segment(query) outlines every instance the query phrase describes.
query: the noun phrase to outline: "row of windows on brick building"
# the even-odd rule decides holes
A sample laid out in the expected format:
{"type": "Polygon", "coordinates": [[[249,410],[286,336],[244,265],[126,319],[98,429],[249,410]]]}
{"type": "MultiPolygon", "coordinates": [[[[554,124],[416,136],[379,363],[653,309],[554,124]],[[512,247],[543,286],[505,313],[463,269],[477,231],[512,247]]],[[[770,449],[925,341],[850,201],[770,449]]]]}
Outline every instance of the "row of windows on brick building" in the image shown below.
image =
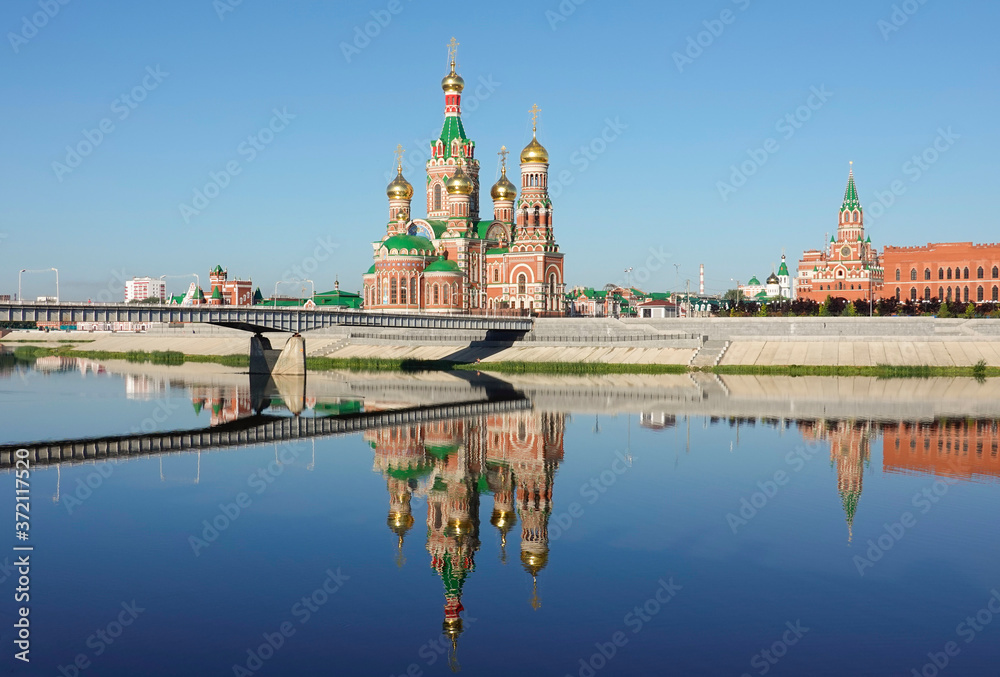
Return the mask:
{"type": "MultiPolygon", "coordinates": [[[[962,268],[956,267],[954,271],[950,268],[939,268],[937,272],[937,280],[950,279],[970,279],[970,270],[968,267],[962,268]]],[[[991,279],[997,279],[1000,275],[1000,267],[993,265],[991,279]]],[[[976,279],[985,279],[985,269],[979,266],[976,272],[976,279]]],[[[912,268],[910,272],[910,280],[914,281],[918,279],[918,272],[916,268],[912,268]]],[[[923,279],[930,281],[932,272],[930,268],[925,268],[923,279]]],[[[901,272],[898,268],[895,272],[895,281],[901,281],[901,272]]]]}

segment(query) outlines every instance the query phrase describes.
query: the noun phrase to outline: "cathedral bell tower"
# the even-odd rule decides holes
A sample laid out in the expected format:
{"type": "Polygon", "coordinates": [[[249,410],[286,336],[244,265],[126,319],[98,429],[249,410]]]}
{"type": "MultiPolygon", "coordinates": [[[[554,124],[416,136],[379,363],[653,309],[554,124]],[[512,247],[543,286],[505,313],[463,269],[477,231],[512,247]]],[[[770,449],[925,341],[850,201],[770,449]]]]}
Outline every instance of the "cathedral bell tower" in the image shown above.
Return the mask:
{"type": "Polygon", "coordinates": [[[406,226],[410,219],[410,206],[414,191],[413,186],[402,176],[402,158],[405,151],[399,144],[396,151],[397,175],[387,187],[386,191],[389,202],[389,222],[387,228],[389,235],[405,233],[406,226]]]}
{"type": "Polygon", "coordinates": [[[531,110],[533,121],[533,136],[531,142],[521,151],[521,194],[517,210],[517,221],[514,238],[516,246],[511,250],[522,251],[537,251],[545,249],[545,245],[554,244],[552,229],[552,208],[547,189],[547,180],[549,160],[548,152],[537,140],[537,117],[540,110],[535,104],[531,110]]]}

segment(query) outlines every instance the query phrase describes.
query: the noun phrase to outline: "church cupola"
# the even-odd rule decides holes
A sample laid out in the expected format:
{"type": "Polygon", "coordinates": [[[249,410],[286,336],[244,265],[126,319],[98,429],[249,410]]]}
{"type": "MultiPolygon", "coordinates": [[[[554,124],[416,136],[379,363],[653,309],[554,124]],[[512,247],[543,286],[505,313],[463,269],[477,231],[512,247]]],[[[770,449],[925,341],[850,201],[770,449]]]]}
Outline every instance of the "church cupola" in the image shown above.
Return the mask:
{"type": "Polygon", "coordinates": [[[506,158],[508,154],[506,147],[502,146],[500,153],[502,165],[501,176],[491,189],[491,197],[494,203],[494,219],[508,223],[513,222],[513,208],[517,193],[517,188],[506,176],[506,158]]]}
{"type": "Polygon", "coordinates": [[[521,196],[518,203],[517,222],[514,239],[526,243],[534,241],[538,245],[528,244],[524,245],[532,248],[553,242],[551,204],[547,189],[548,162],[549,158],[547,150],[537,141],[537,119],[540,109],[535,105],[531,108],[533,133],[532,140],[521,152],[521,196]]]}
{"type": "Polygon", "coordinates": [[[390,223],[390,229],[398,228],[398,223],[402,222],[404,227],[409,220],[410,206],[414,191],[413,187],[402,175],[402,158],[405,151],[399,144],[396,151],[397,169],[397,176],[388,185],[386,189],[390,211],[389,217],[390,223]]]}

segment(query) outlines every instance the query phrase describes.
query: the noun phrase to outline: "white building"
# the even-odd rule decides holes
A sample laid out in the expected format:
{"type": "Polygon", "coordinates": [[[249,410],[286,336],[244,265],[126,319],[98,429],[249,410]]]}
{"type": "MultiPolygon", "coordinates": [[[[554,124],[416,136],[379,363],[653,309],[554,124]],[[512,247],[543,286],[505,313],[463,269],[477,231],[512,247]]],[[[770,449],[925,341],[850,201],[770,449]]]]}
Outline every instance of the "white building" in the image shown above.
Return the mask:
{"type": "Polygon", "coordinates": [[[794,298],[794,291],[792,285],[792,279],[789,275],[785,256],[783,253],[777,274],[773,273],[767,279],[765,284],[761,284],[757,277],[752,277],[747,284],[738,287],[742,300],[751,301],[761,301],[779,299],[786,299],[790,300],[794,298]]]}
{"type": "Polygon", "coordinates": [[[125,282],[125,302],[138,301],[142,301],[152,297],[158,298],[162,304],[166,302],[166,284],[164,280],[147,277],[136,277],[125,282]]]}

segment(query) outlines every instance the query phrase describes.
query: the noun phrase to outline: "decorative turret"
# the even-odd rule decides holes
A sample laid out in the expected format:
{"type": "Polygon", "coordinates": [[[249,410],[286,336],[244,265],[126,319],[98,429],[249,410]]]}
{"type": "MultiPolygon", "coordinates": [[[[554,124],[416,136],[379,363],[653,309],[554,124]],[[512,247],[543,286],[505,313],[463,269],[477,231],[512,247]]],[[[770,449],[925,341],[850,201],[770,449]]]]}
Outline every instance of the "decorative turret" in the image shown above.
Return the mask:
{"type": "Polygon", "coordinates": [[[451,216],[445,187],[457,165],[464,165],[465,176],[472,183],[472,190],[469,196],[469,217],[474,220],[479,219],[479,200],[478,161],[474,159],[475,143],[467,137],[461,117],[461,94],[464,88],[464,80],[457,73],[457,51],[458,43],[454,37],[448,45],[449,72],[441,82],[445,97],[445,119],[440,137],[430,142],[431,157],[427,162],[428,181],[427,186],[427,214],[429,219],[445,219],[451,216]]]}
{"type": "Polygon", "coordinates": [[[547,190],[548,154],[544,147],[537,141],[537,116],[541,112],[536,104],[528,111],[532,114],[533,138],[521,153],[521,197],[518,203],[517,226],[514,239],[518,244],[518,251],[529,251],[550,250],[546,245],[554,246],[551,205],[547,190]]]}
{"type": "Polygon", "coordinates": [[[853,162],[851,162],[848,181],[843,202],[839,213],[838,242],[851,242],[863,240],[863,212],[858,195],[853,172],[853,162]]]}
{"type": "Polygon", "coordinates": [[[388,184],[386,191],[389,202],[389,233],[405,232],[405,226],[409,219],[411,199],[414,193],[413,187],[402,175],[402,162],[405,151],[399,144],[395,152],[397,164],[397,176],[388,184]]]}
{"type": "Polygon", "coordinates": [[[509,152],[503,145],[500,152],[502,166],[500,178],[491,189],[491,197],[494,203],[494,219],[510,224],[513,220],[513,207],[517,192],[516,186],[506,176],[506,158],[509,152]]]}
{"type": "Polygon", "coordinates": [[[446,188],[448,196],[449,220],[449,230],[458,233],[465,233],[469,228],[471,223],[470,214],[470,204],[471,196],[475,188],[471,179],[465,172],[461,164],[456,167],[454,175],[447,181],[446,188]]]}

